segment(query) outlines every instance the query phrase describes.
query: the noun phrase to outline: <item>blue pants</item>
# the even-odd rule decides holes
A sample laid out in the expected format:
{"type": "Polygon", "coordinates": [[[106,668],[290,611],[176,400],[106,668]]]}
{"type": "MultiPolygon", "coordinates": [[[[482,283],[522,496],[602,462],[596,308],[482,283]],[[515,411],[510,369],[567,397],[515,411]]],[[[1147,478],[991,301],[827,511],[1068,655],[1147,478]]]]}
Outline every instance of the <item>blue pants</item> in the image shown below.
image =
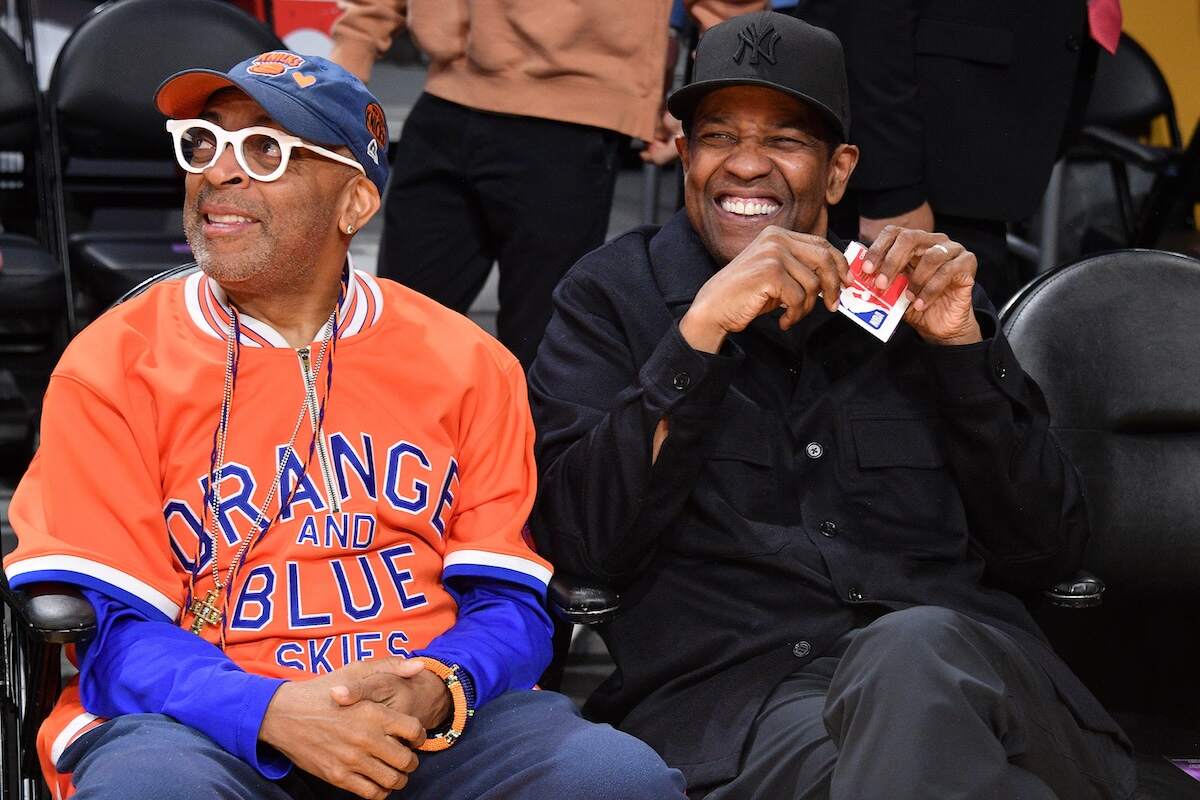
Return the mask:
{"type": "MultiPolygon", "coordinates": [[[[574,705],[562,695],[541,691],[514,691],[493,700],[477,712],[466,735],[446,751],[419,754],[420,764],[406,787],[392,795],[399,800],[489,800],[567,798],[594,800],[658,800],[662,798],[683,798],[684,782],[680,772],[667,767],[653,750],[640,741],[612,728],[583,721],[574,705]]],[[[60,758],[60,769],[72,771],[77,800],[330,800],[354,797],[294,768],[288,777],[274,783],[199,732],[162,714],[123,715],[80,738],[60,758]]]]}

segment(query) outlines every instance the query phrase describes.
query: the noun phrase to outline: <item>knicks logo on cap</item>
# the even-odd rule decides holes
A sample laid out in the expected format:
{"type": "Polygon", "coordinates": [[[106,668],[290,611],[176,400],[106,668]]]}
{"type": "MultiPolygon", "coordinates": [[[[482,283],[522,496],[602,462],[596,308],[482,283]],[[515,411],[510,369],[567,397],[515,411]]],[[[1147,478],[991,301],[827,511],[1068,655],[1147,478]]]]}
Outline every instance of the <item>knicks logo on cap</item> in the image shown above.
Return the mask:
{"type": "Polygon", "coordinates": [[[378,103],[369,103],[365,110],[365,125],[372,138],[367,149],[368,154],[377,165],[379,163],[378,155],[381,150],[386,151],[388,143],[388,134],[386,118],[383,110],[378,103]]]}
{"type": "Polygon", "coordinates": [[[265,76],[275,76],[283,74],[288,70],[300,67],[305,63],[304,59],[292,53],[280,51],[275,51],[262,54],[256,57],[247,69],[250,74],[265,76]]]}

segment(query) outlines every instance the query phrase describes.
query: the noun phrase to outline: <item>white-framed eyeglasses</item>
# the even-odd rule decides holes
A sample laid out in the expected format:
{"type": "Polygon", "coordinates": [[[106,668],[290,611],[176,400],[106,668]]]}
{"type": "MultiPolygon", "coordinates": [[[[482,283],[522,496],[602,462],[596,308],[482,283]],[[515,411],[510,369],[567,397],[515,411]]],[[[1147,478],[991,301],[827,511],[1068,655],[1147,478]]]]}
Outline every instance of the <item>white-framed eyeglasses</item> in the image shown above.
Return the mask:
{"type": "Polygon", "coordinates": [[[268,182],[278,179],[286,170],[292,150],[298,147],[313,151],[328,159],[351,166],[365,175],[365,169],[358,162],[322,147],[308,143],[300,138],[272,128],[258,126],[229,131],[209,121],[201,119],[168,120],[166,130],[172,134],[177,161],[185,171],[200,174],[217,162],[227,145],[232,145],[236,161],[248,175],[256,180],[268,182]]]}

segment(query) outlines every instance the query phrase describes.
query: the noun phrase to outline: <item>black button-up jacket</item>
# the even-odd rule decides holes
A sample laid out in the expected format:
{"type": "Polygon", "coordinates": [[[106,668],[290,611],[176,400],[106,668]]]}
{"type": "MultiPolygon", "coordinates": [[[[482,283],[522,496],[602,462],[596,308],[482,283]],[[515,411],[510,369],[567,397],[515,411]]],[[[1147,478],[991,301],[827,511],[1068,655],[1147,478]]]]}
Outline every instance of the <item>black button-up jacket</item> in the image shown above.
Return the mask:
{"type": "Polygon", "coordinates": [[[943,606],[995,625],[1011,635],[1046,669],[1083,725],[1098,730],[1118,730],[1103,709],[1050,650],[1021,602],[1012,593],[1044,589],[1077,567],[1088,530],[1078,477],[1052,437],[1040,391],[1017,363],[984,296],[977,289],[976,310],[986,340],[974,346],[943,347],[926,344],[904,324],[886,345],[820,305],[792,331],[780,333],[775,316],[762,317],[713,356],[695,351],[681,338],[677,322],[716,267],[682,211],[663,227],[634,230],[585,257],[557,288],[555,313],[530,374],[541,483],[532,526],[539,548],[558,568],[621,589],[622,613],[602,631],[619,669],[590,699],[587,712],[648,741],[696,787],[731,778],[752,720],[765,696],[790,671],[825,652],[840,635],[888,611],[918,605],[943,606]],[[651,465],[652,432],[664,416],[670,431],[657,461],[651,465]]]}

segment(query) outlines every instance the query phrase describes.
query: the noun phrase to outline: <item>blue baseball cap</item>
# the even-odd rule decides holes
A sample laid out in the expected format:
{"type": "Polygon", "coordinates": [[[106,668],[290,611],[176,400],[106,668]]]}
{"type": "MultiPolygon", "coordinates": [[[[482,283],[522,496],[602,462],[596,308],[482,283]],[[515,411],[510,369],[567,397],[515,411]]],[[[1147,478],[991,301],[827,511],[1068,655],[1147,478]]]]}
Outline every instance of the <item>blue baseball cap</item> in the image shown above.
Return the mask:
{"type": "Polygon", "coordinates": [[[381,104],[359,79],[338,65],[324,58],[279,50],[260,54],[238,64],[225,73],[207,69],[190,69],[173,74],[158,87],[155,98],[156,107],[169,118],[182,119],[198,117],[212,93],[233,86],[243,91],[289,132],[315,144],[347,147],[382,194],[388,177],[389,167],[386,153],[389,140],[386,120],[381,104]]]}

